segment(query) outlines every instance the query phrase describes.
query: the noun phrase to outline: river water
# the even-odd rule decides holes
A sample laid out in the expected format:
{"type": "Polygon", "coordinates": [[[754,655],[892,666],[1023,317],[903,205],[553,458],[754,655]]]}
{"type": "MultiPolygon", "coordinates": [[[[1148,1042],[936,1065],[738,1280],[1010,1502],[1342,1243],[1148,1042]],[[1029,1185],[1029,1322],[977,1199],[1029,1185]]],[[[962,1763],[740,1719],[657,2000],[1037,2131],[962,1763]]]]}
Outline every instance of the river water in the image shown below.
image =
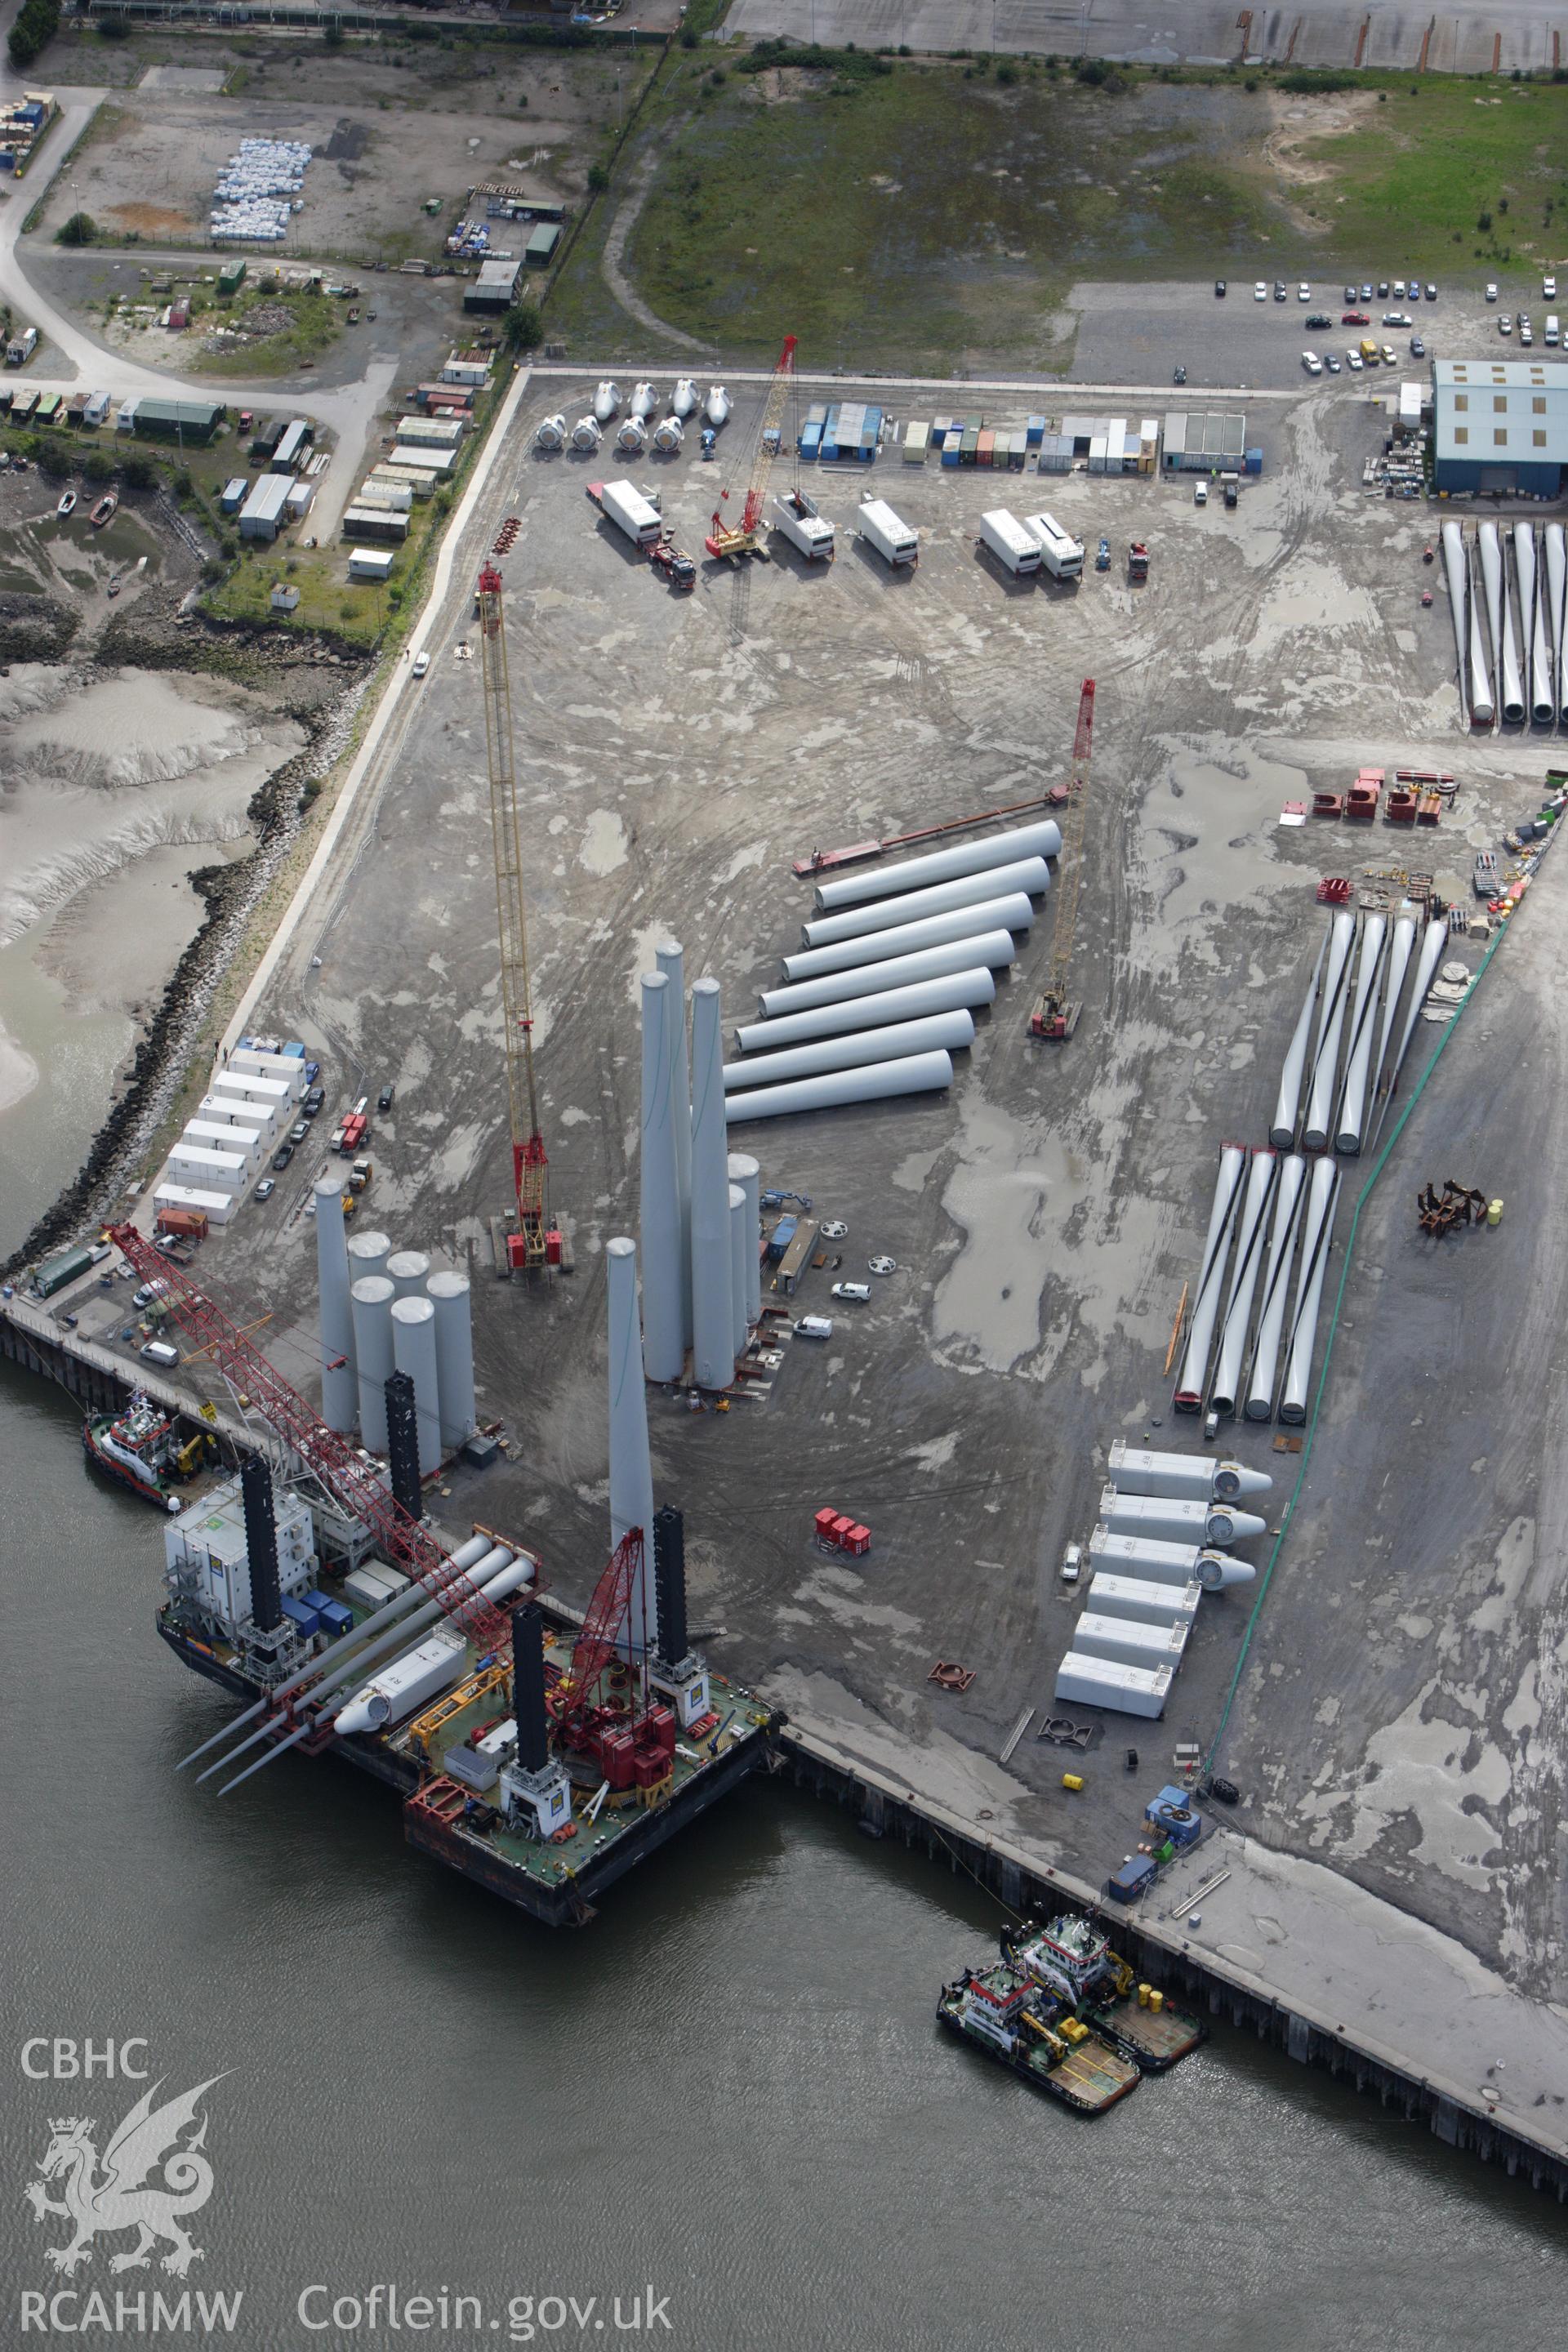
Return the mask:
{"type": "MultiPolygon", "coordinates": [[[[1561,2346],[1568,2279],[1568,2225],[1558,2207],[1233,2030],[1087,2126],[938,2033],[931,2010],[940,1980],[994,1945],[997,1906],[965,1879],[858,1834],[839,1812],[776,1785],[751,1785],[611,1894],[589,1929],[549,1933],[404,1847],[395,1798],[343,1767],[288,1758],[224,1801],[173,1766],[233,1711],[156,1641],[162,1530],[147,1507],[89,1479],[69,1400],[0,1363],[3,1831],[9,1953],[1,1988],[9,2087],[0,2132],[0,2342],[102,2341],[181,2321],[184,2293],[228,2297],[213,2332],[251,2352],[371,2347],[666,2343],[695,2352],[1018,2352],[1067,2339],[1080,2352],[1159,2346],[1179,2352],[1561,2346]],[[114,2130],[143,2090],[141,2069],[163,2084],[153,2107],[201,2085],[212,2189],[189,2225],[202,2254],[186,2277],[109,2266],[135,2242],[116,2223],[72,2277],[49,2269],[68,2221],[23,2204],[59,2118],[90,2117],[100,2186],[114,2130]],[[105,2078],[105,2045],[126,2045],[136,2079],[105,2078]],[[372,2289],[395,2287],[400,2329],[372,2289]]],[[[34,1160],[0,1211],[11,1244],[47,1202],[53,1151],[41,1127],[34,1160]]]]}

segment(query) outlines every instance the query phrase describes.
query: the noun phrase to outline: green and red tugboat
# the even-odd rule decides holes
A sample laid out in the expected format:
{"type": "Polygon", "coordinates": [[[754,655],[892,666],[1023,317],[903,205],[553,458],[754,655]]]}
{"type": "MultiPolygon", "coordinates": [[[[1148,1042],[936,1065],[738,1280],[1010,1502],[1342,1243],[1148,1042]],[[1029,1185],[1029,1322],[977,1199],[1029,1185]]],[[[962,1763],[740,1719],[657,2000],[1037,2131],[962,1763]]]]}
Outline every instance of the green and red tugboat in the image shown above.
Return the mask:
{"type": "Polygon", "coordinates": [[[1145,2074],[1165,2072],[1206,2039],[1206,2029],[1197,2019],[1171,2004],[1159,1990],[1135,1982],[1132,1969],[1110,1948],[1108,1939],[1087,1917],[1063,1913],[1042,1925],[1037,1920],[1002,1931],[1002,1956],[1065,2014],[1079,2018],[1145,2074]]]}
{"type": "Polygon", "coordinates": [[[936,2009],[942,2024],[1080,2116],[1098,2116],[1138,2086],[1141,2070],[1076,2018],[1057,2016],[1055,2003],[1024,1971],[1003,1959],[978,1970],[965,1969],[959,1979],[943,1988],[936,2009]]]}

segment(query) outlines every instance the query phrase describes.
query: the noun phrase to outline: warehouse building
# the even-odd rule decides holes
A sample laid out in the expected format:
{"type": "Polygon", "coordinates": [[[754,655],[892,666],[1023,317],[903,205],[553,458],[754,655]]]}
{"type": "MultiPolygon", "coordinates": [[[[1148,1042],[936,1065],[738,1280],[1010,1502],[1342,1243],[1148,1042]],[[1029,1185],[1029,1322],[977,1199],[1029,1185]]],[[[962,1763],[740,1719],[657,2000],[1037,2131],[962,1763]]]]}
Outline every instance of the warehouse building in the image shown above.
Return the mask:
{"type": "Polygon", "coordinates": [[[1178,412],[1165,414],[1162,471],[1242,472],[1246,455],[1246,415],[1208,412],[1178,412]]]}
{"type": "Polygon", "coordinates": [[[120,429],[132,429],[141,434],[188,444],[205,444],[211,440],[226,413],[223,404],[195,401],[178,401],[142,395],[133,403],[123,403],[120,414],[120,429]],[[127,409],[131,409],[132,423],[128,428],[124,422],[127,409]]]}
{"type": "Polygon", "coordinates": [[[289,476],[268,472],[258,479],[240,511],[238,528],[241,538],[271,541],[288,520],[288,500],[291,483],[289,476]]]}
{"type": "Polygon", "coordinates": [[[1568,364],[1519,358],[1505,360],[1438,361],[1434,362],[1434,487],[1446,493],[1500,492],[1558,498],[1568,460],[1568,364]]]}
{"type": "Polygon", "coordinates": [[[465,311],[506,311],[513,302],[522,266],[521,260],[490,259],[481,263],[478,276],[465,287],[463,301],[465,311]]]}

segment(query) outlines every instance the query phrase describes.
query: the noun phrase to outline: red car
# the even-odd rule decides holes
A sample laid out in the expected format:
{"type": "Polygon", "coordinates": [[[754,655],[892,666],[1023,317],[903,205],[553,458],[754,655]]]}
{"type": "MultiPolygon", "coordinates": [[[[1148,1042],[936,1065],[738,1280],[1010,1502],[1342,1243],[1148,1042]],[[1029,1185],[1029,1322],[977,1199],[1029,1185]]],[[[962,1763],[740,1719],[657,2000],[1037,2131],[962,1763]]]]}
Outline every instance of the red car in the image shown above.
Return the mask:
{"type": "Polygon", "coordinates": [[[1342,324],[1349,326],[1364,326],[1370,323],[1370,315],[1358,310],[1348,310],[1342,314],[1342,324]]]}

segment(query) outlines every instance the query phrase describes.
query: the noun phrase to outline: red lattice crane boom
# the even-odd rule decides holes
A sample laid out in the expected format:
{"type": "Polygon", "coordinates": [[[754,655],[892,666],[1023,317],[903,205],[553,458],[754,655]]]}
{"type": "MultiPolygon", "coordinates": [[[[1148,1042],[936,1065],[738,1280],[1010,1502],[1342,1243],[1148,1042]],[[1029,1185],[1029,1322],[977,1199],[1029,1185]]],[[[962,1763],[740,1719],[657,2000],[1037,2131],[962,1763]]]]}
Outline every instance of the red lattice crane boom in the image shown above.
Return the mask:
{"type": "Polygon", "coordinates": [[[192,1280],[186,1270],[157,1250],[149,1237],[124,1223],[110,1229],[110,1237],[144,1282],[158,1282],[163,1298],[179,1325],[213,1360],[230,1386],[320,1481],[337,1506],[372,1530],[380,1556],[415,1580],[482,1652],[505,1646],[510,1642],[510,1620],[471,1589],[427,1533],[407,1517],[351,1444],[325,1425],[252,1342],[192,1280]]]}
{"type": "Polygon", "coordinates": [[[519,801],[513,748],[513,722],[502,612],[502,578],[494,564],[486,563],[478,581],[482,685],[490,795],[509,1108],[518,1231],[507,1238],[511,1268],[537,1269],[548,1262],[547,1156],[542,1134],[532,1045],[533,1029],[519,801]]]}
{"type": "Polygon", "coordinates": [[[793,334],[786,336],[766,397],[742,516],[739,524],[725,524],[721,507],[731,498],[728,487],[721,494],[721,507],[713,513],[711,532],[705,541],[707,551],[717,558],[738,557],[756,551],[765,527],[764,504],[772,467],[781,447],[784,411],[794,375],[797,339],[793,334]]]}
{"type": "Polygon", "coordinates": [[[565,1695],[556,1718],[563,1732],[580,1724],[589,1708],[602,1674],[623,1642],[636,1593],[641,1589],[646,1543],[642,1528],[633,1528],[623,1538],[596,1584],[574,1646],[565,1695]]]}

